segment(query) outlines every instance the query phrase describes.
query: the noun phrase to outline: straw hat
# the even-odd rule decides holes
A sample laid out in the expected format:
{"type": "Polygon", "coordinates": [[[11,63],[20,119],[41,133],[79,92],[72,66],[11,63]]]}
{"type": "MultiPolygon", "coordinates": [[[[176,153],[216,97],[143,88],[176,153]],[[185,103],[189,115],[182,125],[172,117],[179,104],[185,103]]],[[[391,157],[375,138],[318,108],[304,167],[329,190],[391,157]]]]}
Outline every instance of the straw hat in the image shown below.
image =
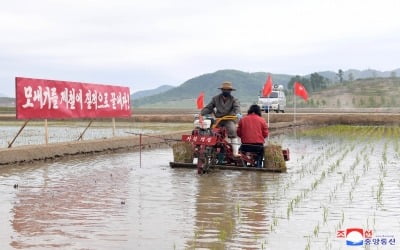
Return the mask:
{"type": "Polygon", "coordinates": [[[224,81],[219,89],[224,90],[231,90],[233,91],[237,89],[234,89],[231,82],[225,81],[225,83],[224,81]]]}

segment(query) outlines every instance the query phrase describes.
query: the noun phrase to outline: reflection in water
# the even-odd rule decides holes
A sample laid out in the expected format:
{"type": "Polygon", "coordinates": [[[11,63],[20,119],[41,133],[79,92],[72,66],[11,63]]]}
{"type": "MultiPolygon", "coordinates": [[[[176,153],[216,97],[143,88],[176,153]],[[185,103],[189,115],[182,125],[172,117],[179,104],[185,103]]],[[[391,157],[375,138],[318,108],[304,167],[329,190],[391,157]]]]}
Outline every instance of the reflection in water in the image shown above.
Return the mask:
{"type": "Polygon", "coordinates": [[[246,172],[220,171],[206,175],[200,176],[198,192],[196,196],[196,220],[194,236],[187,244],[189,248],[225,249],[240,248],[244,246],[248,249],[259,249],[261,245],[260,238],[268,233],[268,225],[270,222],[271,213],[267,207],[266,187],[271,183],[270,174],[266,173],[246,172]]]}
{"type": "Polygon", "coordinates": [[[112,168],[107,164],[112,164],[116,161],[112,157],[101,164],[103,168],[93,168],[84,164],[71,165],[67,167],[58,164],[38,170],[33,167],[30,171],[36,172],[25,182],[19,184],[19,189],[16,198],[17,202],[12,209],[13,216],[12,225],[17,235],[10,244],[14,248],[24,249],[32,247],[47,248],[69,247],[73,244],[79,248],[79,244],[73,243],[70,239],[79,239],[83,246],[90,246],[94,248],[105,248],[103,244],[97,246],[95,238],[100,237],[105,239],[109,238],[116,242],[126,240],[126,230],[122,227],[114,227],[115,223],[123,223],[127,211],[123,205],[127,196],[127,180],[129,176],[129,167],[112,168]]]}

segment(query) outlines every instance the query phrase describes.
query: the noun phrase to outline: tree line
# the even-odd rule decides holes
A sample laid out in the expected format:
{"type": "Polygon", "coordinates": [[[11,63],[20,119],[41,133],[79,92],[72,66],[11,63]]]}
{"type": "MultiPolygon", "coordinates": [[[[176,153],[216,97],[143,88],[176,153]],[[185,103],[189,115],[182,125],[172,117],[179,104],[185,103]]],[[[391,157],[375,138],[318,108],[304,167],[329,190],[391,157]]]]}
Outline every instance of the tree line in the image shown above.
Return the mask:
{"type": "Polygon", "coordinates": [[[314,73],[309,76],[311,77],[304,77],[297,75],[291,78],[289,82],[288,83],[288,89],[292,91],[295,82],[299,82],[303,84],[303,85],[309,93],[315,91],[319,91],[328,87],[331,83],[331,81],[327,78],[317,73],[314,73]]]}

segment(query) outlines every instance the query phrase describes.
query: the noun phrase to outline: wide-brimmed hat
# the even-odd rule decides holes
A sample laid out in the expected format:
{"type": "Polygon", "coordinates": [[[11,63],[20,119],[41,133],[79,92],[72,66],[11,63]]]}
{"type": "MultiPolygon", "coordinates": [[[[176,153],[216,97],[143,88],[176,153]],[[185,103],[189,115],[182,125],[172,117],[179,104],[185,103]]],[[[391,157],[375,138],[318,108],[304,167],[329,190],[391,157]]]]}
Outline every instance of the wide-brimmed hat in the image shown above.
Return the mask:
{"type": "Polygon", "coordinates": [[[226,81],[222,83],[220,88],[218,89],[225,90],[233,90],[233,91],[237,89],[234,89],[231,82],[227,81],[226,81]]]}

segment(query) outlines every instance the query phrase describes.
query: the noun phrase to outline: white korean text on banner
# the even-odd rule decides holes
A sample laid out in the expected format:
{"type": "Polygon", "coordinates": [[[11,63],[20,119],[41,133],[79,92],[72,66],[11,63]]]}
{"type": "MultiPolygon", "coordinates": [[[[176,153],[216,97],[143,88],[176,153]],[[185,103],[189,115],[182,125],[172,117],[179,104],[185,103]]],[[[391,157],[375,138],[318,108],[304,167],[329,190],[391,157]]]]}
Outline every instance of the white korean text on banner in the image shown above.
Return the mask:
{"type": "Polygon", "coordinates": [[[128,87],[117,86],[63,81],[39,79],[16,77],[16,119],[44,119],[53,118],[57,119],[66,118],[96,118],[119,117],[131,117],[130,100],[130,91],[128,87]]]}

